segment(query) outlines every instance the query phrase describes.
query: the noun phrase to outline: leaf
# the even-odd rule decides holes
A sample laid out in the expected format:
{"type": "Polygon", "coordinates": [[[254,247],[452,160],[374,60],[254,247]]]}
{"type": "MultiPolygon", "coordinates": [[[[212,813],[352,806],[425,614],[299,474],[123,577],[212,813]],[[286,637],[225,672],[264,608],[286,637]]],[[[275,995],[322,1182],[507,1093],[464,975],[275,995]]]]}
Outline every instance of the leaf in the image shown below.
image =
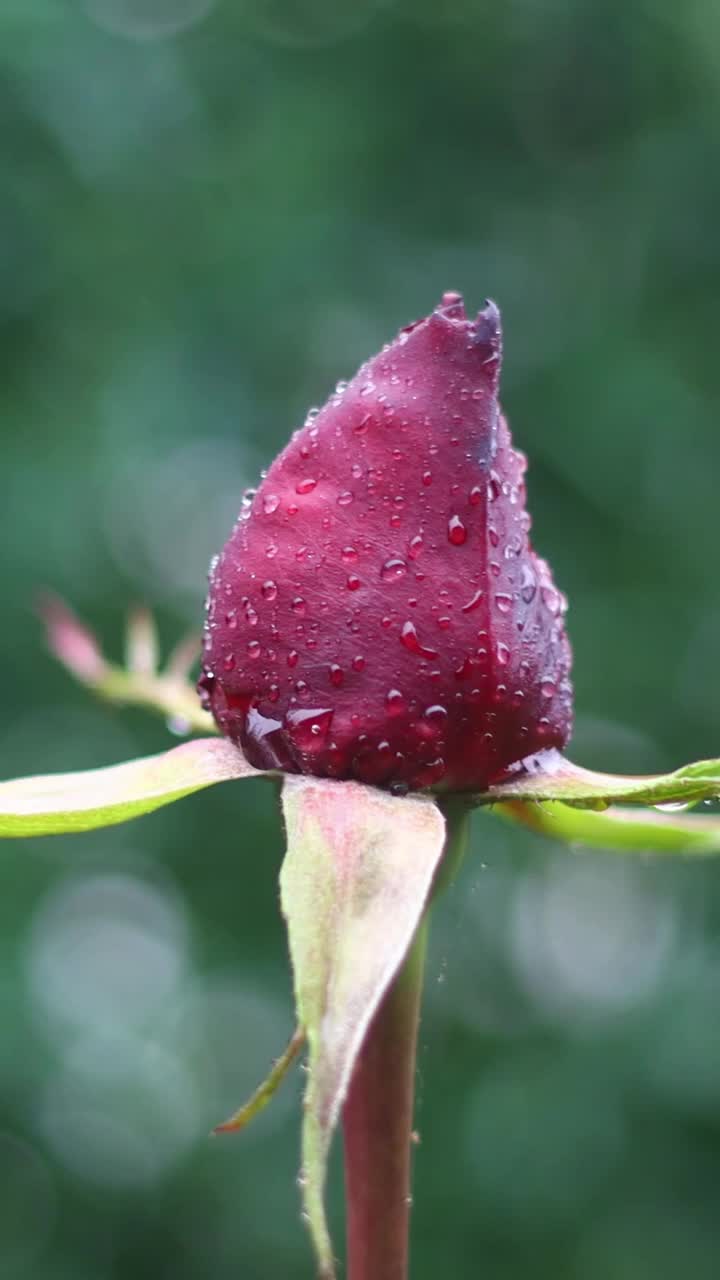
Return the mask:
{"type": "Polygon", "coordinates": [[[69,773],[22,778],[0,784],[0,837],[36,836],[84,831],[120,823],[162,807],[198,790],[226,780],[262,775],[249,764],[238,749],[225,740],[197,739],[157,755],[105,768],[69,773]]]}
{"type": "Polygon", "coordinates": [[[710,855],[720,852],[720,817],[700,816],[687,817],[619,808],[609,808],[603,812],[575,808],[558,802],[534,803],[516,800],[495,806],[492,812],[503,818],[520,823],[544,835],[573,844],[616,851],[665,854],[710,855]]]}
{"type": "Polygon", "coordinates": [[[216,1126],[212,1132],[216,1135],[233,1133],[243,1130],[266,1107],[285,1078],[305,1043],[305,1033],[299,1026],[294,1032],[284,1051],[273,1065],[268,1075],[255,1090],[251,1096],[230,1118],[216,1126]]]}
{"type": "Polygon", "coordinates": [[[516,773],[475,799],[481,804],[516,799],[522,800],[555,801],[591,808],[604,808],[613,801],[652,805],[676,803],[688,804],[717,797],[720,792],[720,759],[695,762],[665,775],[629,776],[599,773],[574,765],[555,750],[546,750],[522,761],[516,773]]]}
{"type": "Polygon", "coordinates": [[[299,1021],[308,1035],[309,1074],[304,1113],[302,1179],[304,1204],[323,1280],[334,1277],[334,1261],[322,1200],[329,1146],[359,1050],[376,1009],[402,963],[420,921],[444,846],[445,820],[430,798],[395,797],[356,783],[287,776],[284,782],[283,801],[288,847],[280,878],[282,909],[287,921],[299,1021]]]}

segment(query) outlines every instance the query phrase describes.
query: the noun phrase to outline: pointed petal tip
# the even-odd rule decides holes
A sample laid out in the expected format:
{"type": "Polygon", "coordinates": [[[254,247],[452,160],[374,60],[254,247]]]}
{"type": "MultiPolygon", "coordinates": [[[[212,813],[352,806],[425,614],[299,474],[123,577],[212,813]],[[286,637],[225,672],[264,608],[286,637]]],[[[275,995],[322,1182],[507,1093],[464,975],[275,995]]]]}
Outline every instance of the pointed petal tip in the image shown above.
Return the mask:
{"type": "Polygon", "coordinates": [[[499,352],[502,344],[502,325],[500,309],[494,300],[487,298],[484,306],[478,313],[475,325],[475,334],[477,342],[481,344],[487,344],[499,352]]]}
{"type": "Polygon", "coordinates": [[[466,315],[463,296],[461,292],[454,290],[446,290],[442,295],[441,300],[436,309],[452,319],[466,319],[466,315]]]}

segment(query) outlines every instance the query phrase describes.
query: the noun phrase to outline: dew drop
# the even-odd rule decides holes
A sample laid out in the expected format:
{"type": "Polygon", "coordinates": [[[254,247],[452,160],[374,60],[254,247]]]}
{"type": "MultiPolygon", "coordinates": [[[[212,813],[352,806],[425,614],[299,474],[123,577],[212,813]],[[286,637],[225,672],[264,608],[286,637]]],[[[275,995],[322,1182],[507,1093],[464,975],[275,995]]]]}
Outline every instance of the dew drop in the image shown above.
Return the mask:
{"type": "Polygon", "coordinates": [[[504,593],[497,593],[495,596],[495,602],[498,609],[501,613],[506,614],[510,612],[513,600],[511,595],[504,593]]]}
{"type": "Polygon", "coordinates": [[[299,653],[295,650],[290,650],[287,656],[287,663],[288,667],[293,668],[297,665],[299,658],[299,653]]]}
{"type": "Polygon", "coordinates": [[[502,642],[497,642],[496,649],[497,661],[500,666],[504,666],[508,664],[510,657],[510,650],[508,646],[502,642]]]}
{"type": "Polygon", "coordinates": [[[391,558],[382,565],[381,572],[381,577],[383,581],[390,582],[397,580],[405,576],[407,569],[405,561],[399,558],[391,558]]]}
{"type": "Polygon", "coordinates": [[[437,620],[437,624],[440,629],[445,630],[449,629],[451,625],[452,619],[448,616],[440,616],[437,620]]]}
{"type": "Polygon", "coordinates": [[[357,549],[351,546],[345,546],[341,552],[341,559],[346,564],[353,564],[357,562],[358,558],[358,554],[357,549]]]}
{"type": "Polygon", "coordinates": [[[530,604],[535,596],[537,589],[535,576],[529,565],[525,564],[522,567],[520,596],[524,603],[530,604]]]}
{"type": "Polygon", "coordinates": [[[386,711],[391,715],[397,715],[402,714],[405,710],[406,705],[404,695],[398,690],[394,688],[386,693],[385,702],[386,711]]]}
{"type": "Polygon", "coordinates": [[[258,641],[250,641],[247,646],[247,652],[250,659],[256,660],[260,657],[261,647],[258,641]]]}
{"type": "Polygon", "coordinates": [[[445,727],[448,719],[448,713],[446,708],[440,704],[434,704],[427,708],[424,713],[424,719],[431,725],[439,730],[445,727]]]}
{"type": "Polygon", "coordinates": [[[427,487],[432,484],[432,472],[429,470],[427,470],[422,473],[422,482],[423,486],[427,487]]]}
{"type": "Polygon", "coordinates": [[[235,610],[231,610],[230,612],[226,613],[225,618],[226,625],[231,630],[235,630],[237,627],[237,616],[235,610]]]}
{"type": "Polygon", "coordinates": [[[482,489],[478,486],[473,486],[469,494],[469,505],[476,506],[481,502],[482,496],[482,489]]]}
{"type": "Polygon", "coordinates": [[[277,597],[277,586],[274,580],[268,580],[263,583],[261,590],[262,597],[269,602],[274,601],[277,597]]]}
{"type": "Polygon", "coordinates": [[[401,631],[400,638],[402,644],[408,651],[418,656],[433,658],[437,657],[438,653],[433,649],[424,646],[420,643],[415,626],[411,621],[406,621],[403,626],[401,631]]]}
{"type": "Polygon", "coordinates": [[[277,510],[280,504],[280,498],[276,493],[266,494],[263,500],[263,510],[266,515],[271,515],[277,510]]]}
{"type": "MultiPolygon", "coordinates": [[[[303,749],[310,750],[318,748],[328,736],[334,712],[331,708],[292,710],[287,712],[285,719],[286,727],[295,742],[303,749]]],[[[298,682],[296,688],[300,693],[299,685],[303,682],[298,682]]]]}
{"type": "Polygon", "coordinates": [[[365,669],[366,661],[362,655],[356,655],[353,659],[351,664],[352,668],[355,672],[360,672],[365,669]]]}
{"type": "Polygon", "coordinates": [[[468,613],[479,607],[483,599],[484,593],[480,588],[474,594],[470,600],[466,604],[461,607],[461,612],[468,613]]]}
{"type": "Polygon", "coordinates": [[[659,812],[664,813],[675,813],[685,811],[690,808],[690,803],[683,801],[675,801],[656,804],[652,807],[659,812]]]}
{"type": "Polygon", "coordinates": [[[359,435],[365,434],[367,432],[369,425],[372,420],[372,415],[368,413],[361,418],[353,428],[354,434],[359,435]]]}
{"type": "Polygon", "coordinates": [[[300,495],[306,495],[312,492],[316,488],[317,482],[314,478],[308,477],[299,481],[296,486],[296,493],[300,495]]]}
{"type": "Polygon", "coordinates": [[[541,681],[540,690],[542,696],[547,699],[552,699],[555,695],[557,690],[554,681],[550,679],[545,679],[541,681]]]}
{"type": "Polygon", "coordinates": [[[488,497],[490,501],[497,499],[500,495],[502,491],[502,483],[500,478],[495,470],[491,470],[487,488],[488,497]]]}
{"type": "Polygon", "coordinates": [[[455,546],[461,546],[467,541],[467,529],[458,515],[453,515],[448,522],[448,538],[451,544],[455,546]]]}
{"type": "Polygon", "coordinates": [[[354,499],[354,494],[350,491],[346,490],[339,493],[337,499],[337,505],[346,506],[352,503],[354,499]]]}
{"type": "Polygon", "coordinates": [[[416,773],[414,780],[415,785],[422,787],[426,787],[431,786],[442,779],[446,771],[446,765],[444,760],[440,756],[436,759],[416,773]]]}
{"type": "Polygon", "coordinates": [[[549,613],[555,615],[560,612],[561,604],[559,593],[552,587],[546,586],[541,589],[541,597],[549,613]]]}
{"type": "Polygon", "coordinates": [[[236,662],[234,654],[230,653],[225,658],[223,663],[225,671],[230,672],[235,668],[236,662]]]}
{"type": "Polygon", "coordinates": [[[295,597],[292,602],[291,607],[294,613],[299,616],[304,616],[306,612],[306,601],[301,597],[295,597]]]}
{"type": "Polygon", "coordinates": [[[346,580],[346,586],[349,591],[356,591],[360,587],[361,583],[360,579],[354,574],[349,574],[346,580]]]}
{"type": "Polygon", "coordinates": [[[497,547],[499,543],[500,539],[498,532],[496,528],[491,525],[488,529],[488,536],[490,542],[493,547],[497,547]]]}

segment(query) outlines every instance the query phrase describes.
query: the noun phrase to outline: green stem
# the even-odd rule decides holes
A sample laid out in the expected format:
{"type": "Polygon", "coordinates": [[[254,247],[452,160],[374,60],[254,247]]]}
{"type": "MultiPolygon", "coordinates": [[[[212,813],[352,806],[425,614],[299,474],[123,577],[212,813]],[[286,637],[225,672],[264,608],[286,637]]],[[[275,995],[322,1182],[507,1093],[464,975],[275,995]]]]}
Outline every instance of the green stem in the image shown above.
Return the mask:
{"type": "MultiPolygon", "coordinates": [[[[357,1061],[343,1112],[347,1217],[348,1280],[406,1280],[408,1269],[408,1243],[411,1196],[411,1153],[416,1047],[429,916],[426,912],[403,964],[374,1017],[357,1061]]],[[[455,876],[466,850],[470,811],[465,801],[452,796],[441,803],[447,825],[446,850],[431,892],[431,902],[455,876]]]]}

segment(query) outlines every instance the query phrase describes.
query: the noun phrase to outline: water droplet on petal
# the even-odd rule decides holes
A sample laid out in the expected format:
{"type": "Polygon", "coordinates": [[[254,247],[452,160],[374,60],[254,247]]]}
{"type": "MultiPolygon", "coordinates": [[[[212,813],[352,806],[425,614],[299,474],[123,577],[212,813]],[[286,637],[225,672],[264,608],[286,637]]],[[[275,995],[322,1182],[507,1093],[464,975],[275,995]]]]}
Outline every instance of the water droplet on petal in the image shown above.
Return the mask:
{"type": "Polygon", "coordinates": [[[467,531],[466,527],[458,515],[453,515],[448,522],[448,538],[451,544],[455,546],[461,546],[467,541],[467,531]]]}
{"type": "Polygon", "coordinates": [[[508,664],[510,657],[510,650],[508,646],[502,642],[498,642],[496,646],[496,652],[498,664],[503,666],[508,664]]]}
{"type": "Polygon", "coordinates": [[[536,593],[537,589],[535,576],[529,565],[523,563],[521,577],[521,587],[520,591],[521,599],[527,604],[531,603],[536,593]]]}
{"type": "Polygon", "coordinates": [[[393,688],[386,693],[385,702],[386,709],[390,715],[395,715],[402,714],[405,710],[405,699],[402,693],[398,690],[393,688]]]}
{"type": "Polygon", "coordinates": [[[292,602],[291,607],[294,613],[299,616],[304,616],[306,612],[306,605],[305,600],[301,597],[295,597],[292,602]]]}
{"type": "Polygon", "coordinates": [[[513,600],[511,595],[504,593],[497,593],[495,596],[495,602],[498,609],[501,613],[506,614],[510,612],[513,600]]]}
{"type": "Polygon", "coordinates": [[[350,573],[346,580],[347,589],[351,591],[355,591],[361,586],[361,582],[358,576],[350,573]]]}
{"type": "Polygon", "coordinates": [[[271,602],[277,598],[277,584],[272,580],[266,580],[261,587],[261,593],[264,599],[271,602]]]}
{"type": "Polygon", "coordinates": [[[365,658],[361,655],[356,655],[353,659],[351,664],[353,671],[360,672],[364,670],[366,663],[365,658]]]}
{"type": "Polygon", "coordinates": [[[481,589],[478,589],[466,604],[462,606],[461,611],[467,613],[472,611],[479,607],[483,599],[484,593],[481,589]]]}
{"type": "Polygon", "coordinates": [[[388,582],[403,578],[407,571],[407,566],[404,560],[396,557],[390,559],[384,563],[381,569],[381,578],[388,582]]]}
{"type": "Polygon", "coordinates": [[[263,502],[263,510],[265,514],[269,515],[274,513],[278,508],[280,504],[280,499],[278,495],[273,493],[265,495],[263,502]]]}
{"type": "Polygon", "coordinates": [[[261,647],[258,641],[250,641],[247,646],[247,651],[249,658],[256,660],[260,657],[261,647]]]}
{"type": "Polygon", "coordinates": [[[310,493],[315,489],[317,482],[314,478],[308,477],[299,481],[296,486],[296,493],[300,495],[305,495],[310,493]]]}
{"type": "Polygon", "coordinates": [[[437,651],[422,645],[419,640],[415,626],[412,622],[406,621],[401,630],[400,638],[401,642],[408,651],[418,656],[433,658],[438,656],[437,651]]]}
{"type": "Polygon", "coordinates": [[[347,564],[352,564],[357,562],[358,558],[358,553],[355,547],[347,546],[342,549],[341,554],[342,561],[347,564]]]}
{"type": "Polygon", "coordinates": [[[350,491],[345,490],[339,493],[336,501],[339,506],[346,506],[352,503],[355,495],[350,491]]]}
{"type": "Polygon", "coordinates": [[[310,750],[315,749],[321,745],[328,735],[334,712],[328,707],[318,709],[294,709],[287,712],[285,719],[285,724],[295,743],[303,749],[310,750]]]}
{"type": "Polygon", "coordinates": [[[337,664],[332,664],[329,669],[329,673],[330,683],[335,687],[339,687],[343,684],[344,678],[344,674],[342,668],[337,664]]]}

